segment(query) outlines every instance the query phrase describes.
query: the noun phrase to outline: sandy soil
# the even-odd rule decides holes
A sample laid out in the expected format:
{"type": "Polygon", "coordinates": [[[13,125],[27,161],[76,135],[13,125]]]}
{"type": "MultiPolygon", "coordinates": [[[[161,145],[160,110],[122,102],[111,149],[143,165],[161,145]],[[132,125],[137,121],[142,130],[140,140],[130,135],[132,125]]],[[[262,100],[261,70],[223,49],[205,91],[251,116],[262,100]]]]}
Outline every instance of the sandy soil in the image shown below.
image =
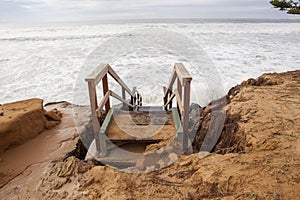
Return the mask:
{"type": "Polygon", "coordinates": [[[29,100],[0,105],[0,110],[1,114],[0,119],[0,135],[1,139],[0,144],[0,154],[11,147],[21,144],[37,135],[42,132],[43,132],[45,128],[44,124],[45,124],[43,119],[44,115],[43,104],[42,106],[43,101],[40,99],[33,99],[29,100]]]}
{"type": "MultiPolygon", "coordinates": [[[[43,147],[35,147],[41,150],[48,145],[50,153],[46,159],[41,160],[39,164],[26,164],[12,180],[1,186],[0,191],[0,199],[13,199],[31,197],[42,199],[147,199],[280,199],[299,199],[300,187],[300,71],[278,74],[266,74],[256,79],[250,79],[235,87],[228,94],[228,103],[225,107],[227,117],[220,140],[213,153],[202,152],[183,156],[170,166],[155,172],[144,174],[125,173],[107,166],[95,166],[90,162],[85,162],[72,156],[62,160],[65,153],[74,148],[77,135],[72,122],[69,108],[60,108],[64,116],[61,124],[48,132],[40,134],[37,138],[49,136],[55,138],[53,141],[46,140],[43,147]],[[60,144],[66,140],[65,145],[60,144]]],[[[9,173],[9,170],[17,168],[15,157],[9,156],[10,161],[6,156],[8,152],[0,156],[0,168],[1,174],[9,173]]],[[[199,141],[209,122],[210,110],[209,106],[203,111],[203,122],[198,132],[199,141]]],[[[12,151],[23,146],[23,145],[11,150],[12,151]]]]}
{"type": "MultiPolygon", "coordinates": [[[[52,163],[62,160],[67,153],[76,146],[78,139],[78,135],[74,123],[72,113],[72,106],[68,103],[59,103],[51,106],[47,106],[45,113],[52,113],[51,111],[56,108],[60,110],[63,114],[62,123],[58,125],[50,130],[46,130],[34,138],[19,146],[7,150],[0,155],[0,199],[23,199],[26,197],[35,197],[40,200],[42,197],[36,190],[37,186],[43,178],[45,173],[51,169],[52,163]]],[[[42,115],[41,121],[45,120],[42,115]]],[[[86,107],[85,111],[89,111],[86,107]]]]}
{"type": "Polygon", "coordinates": [[[54,109],[48,111],[44,110],[43,105],[43,99],[31,99],[0,105],[0,139],[1,137],[0,146],[0,153],[4,152],[10,148],[24,143],[28,140],[36,136],[42,132],[46,129],[50,129],[55,126],[61,122],[61,114],[58,110],[54,109]]]}

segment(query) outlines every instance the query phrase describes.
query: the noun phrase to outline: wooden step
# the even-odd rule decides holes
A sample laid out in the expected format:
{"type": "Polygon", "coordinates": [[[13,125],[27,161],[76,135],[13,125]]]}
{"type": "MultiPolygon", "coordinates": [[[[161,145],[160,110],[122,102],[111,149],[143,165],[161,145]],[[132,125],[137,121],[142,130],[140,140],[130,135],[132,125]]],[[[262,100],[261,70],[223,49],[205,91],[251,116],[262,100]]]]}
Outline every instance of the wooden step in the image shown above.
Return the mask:
{"type": "Polygon", "coordinates": [[[146,140],[157,141],[166,140],[176,135],[176,129],[174,125],[174,121],[173,119],[172,112],[166,112],[159,110],[161,111],[141,112],[133,112],[135,111],[127,112],[120,112],[116,111],[111,117],[110,122],[105,132],[108,139],[112,141],[121,141],[123,140],[128,141],[132,140],[141,141],[148,141],[146,140]]]}

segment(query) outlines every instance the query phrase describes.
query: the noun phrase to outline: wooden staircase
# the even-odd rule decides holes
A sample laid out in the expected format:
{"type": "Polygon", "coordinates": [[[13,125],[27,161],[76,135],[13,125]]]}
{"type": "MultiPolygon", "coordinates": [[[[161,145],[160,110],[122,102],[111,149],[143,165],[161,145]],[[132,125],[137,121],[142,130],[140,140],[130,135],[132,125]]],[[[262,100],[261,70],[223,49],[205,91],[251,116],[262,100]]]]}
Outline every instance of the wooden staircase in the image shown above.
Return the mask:
{"type": "Polygon", "coordinates": [[[94,137],[94,141],[91,146],[97,151],[94,153],[99,155],[98,157],[101,161],[120,162],[124,163],[128,162],[133,164],[139,155],[127,155],[114,150],[114,144],[141,143],[146,144],[157,143],[163,140],[168,140],[177,137],[182,143],[183,150],[186,150],[188,145],[188,130],[189,118],[190,96],[190,85],[192,78],[182,63],[176,63],[168,86],[163,88],[163,97],[164,103],[160,106],[143,106],[142,98],[135,86],[131,91],[128,87],[111,67],[109,64],[101,64],[90,76],[85,79],[88,84],[92,116],[94,137]],[[109,89],[108,78],[108,73],[121,86],[123,94],[119,95],[109,89]],[[110,98],[115,98],[124,104],[121,109],[111,108],[110,102],[110,98]],[[96,87],[101,80],[103,88],[103,97],[99,104],[98,103],[96,87]],[[100,127],[101,111],[105,108],[106,118],[100,127]],[[172,107],[174,98],[176,101],[176,107],[172,107]],[[175,90],[172,89],[176,80],[177,85],[175,90]],[[126,95],[129,95],[128,101],[126,95]]]}

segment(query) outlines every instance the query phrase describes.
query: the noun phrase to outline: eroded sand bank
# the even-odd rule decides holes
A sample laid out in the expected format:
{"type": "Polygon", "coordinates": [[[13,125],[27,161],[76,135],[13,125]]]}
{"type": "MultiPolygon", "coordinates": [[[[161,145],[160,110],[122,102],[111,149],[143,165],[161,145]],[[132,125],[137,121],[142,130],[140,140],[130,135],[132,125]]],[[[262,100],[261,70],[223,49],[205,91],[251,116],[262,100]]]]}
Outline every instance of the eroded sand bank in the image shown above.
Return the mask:
{"type": "MultiPolygon", "coordinates": [[[[51,129],[45,131],[22,145],[10,149],[1,154],[0,159],[1,188],[0,195],[1,199],[13,199],[30,197],[40,199],[141,199],[161,199],[166,198],[181,199],[299,199],[300,187],[300,81],[300,70],[294,72],[266,74],[256,79],[250,79],[231,89],[226,97],[227,105],[217,113],[226,110],[226,119],[219,143],[211,154],[196,153],[182,156],[172,165],[163,169],[146,174],[130,173],[121,172],[108,166],[96,166],[91,162],[85,162],[73,156],[65,157],[66,154],[74,149],[78,140],[78,134],[75,128],[72,116],[72,105],[65,103],[51,105],[48,109],[58,108],[63,114],[62,123],[51,129]]],[[[207,132],[212,110],[209,104],[198,119],[202,122],[193,145],[195,153],[200,148],[203,136],[207,132]]],[[[84,130],[88,122],[88,107],[82,107],[80,112],[86,112],[87,117],[82,119],[80,130],[84,130]]]]}

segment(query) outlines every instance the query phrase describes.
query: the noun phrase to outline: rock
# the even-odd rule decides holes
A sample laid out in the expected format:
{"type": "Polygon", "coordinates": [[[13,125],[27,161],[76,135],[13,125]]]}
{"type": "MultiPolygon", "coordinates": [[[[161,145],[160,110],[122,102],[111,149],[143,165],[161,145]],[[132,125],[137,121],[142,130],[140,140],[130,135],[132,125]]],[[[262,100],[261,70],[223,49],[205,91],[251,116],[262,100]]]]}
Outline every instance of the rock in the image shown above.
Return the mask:
{"type": "Polygon", "coordinates": [[[92,162],[87,162],[87,163],[83,161],[80,161],[79,165],[78,166],[77,173],[84,173],[91,169],[94,165],[92,162]]]}
{"type": "Polygon", "coordinates": [[[66,177],[71,175],[72,173],[73,175],[74,170],[76,167],[78,163],[78,159],[77,159],[74,157],[70,157],[64,162],[63,162],[61,167],[57,175],[59,177],[66,177]]]}
{"type": "Polygon", "coordinates": [[[195,127],[196,124],[198,124],[197,128],[198,127],[200,126],[200,119],[203,112],[203,108],[199,105],[194,103],[192,103],[190,107],[189,120],[189,127],[195,127]]]}
{"type": "Polygon", "coordinates": [[[62,116],[62,114],[56,109],[49,111],[45,113],[45,118],[46,116],[47,120],[52,121],[59,121],[60,123],[62,116]]]}
{"type": "Polygon", "coordinates": [[[189,125],[190,135],[189,137],[193,140],[196,134],[201,126],[203,119],[203,108],[199,105],[195,103],[192,103],[190,107],[189,120],[189,125]]]}
{"type": "Polygon", "coordinates": [[[43,103],[43,99],[31,99],[27,100],[11,103],[5,104],[1,106],[2,113],[6,113],[0,117],[0,153],[9,148],[18,145],[22,144],[28,140],[34,137],[45,130],[45,125],[43,103]]]}
{"type": "Polygon", "coordinates": [[[45,124],[45,128],[49,130],[52,129],[52,128],[60,123],[61,123],[62,113],[57,110],[58,109],[53,109],[53,110],[46,112],[45,113],[45,117],[46,119],[45,124]]]}

